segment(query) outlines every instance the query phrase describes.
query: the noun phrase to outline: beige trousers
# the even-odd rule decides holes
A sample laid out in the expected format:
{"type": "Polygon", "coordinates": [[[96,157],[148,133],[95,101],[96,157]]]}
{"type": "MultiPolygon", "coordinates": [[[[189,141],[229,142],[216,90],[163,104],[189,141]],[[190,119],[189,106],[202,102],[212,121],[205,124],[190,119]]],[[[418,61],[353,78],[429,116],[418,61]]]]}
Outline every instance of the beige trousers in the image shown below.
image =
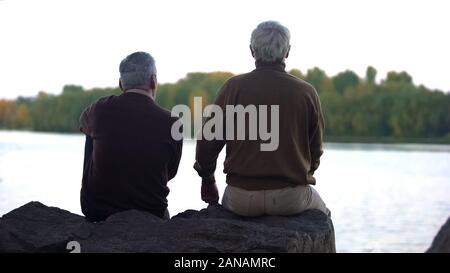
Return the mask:
{"type": "Polygon", "coordinates": [[[296,214],[309,209],[318,209],[331,217],[331,213],[318,193],[311,185],[302,185],[273,190],[266,190],[250,191],[228,185],[225,190],[222,200],[222,205],[226,208],[239,215],[246,216],[275,215],[279,215],[283,216],[296,214]]]}

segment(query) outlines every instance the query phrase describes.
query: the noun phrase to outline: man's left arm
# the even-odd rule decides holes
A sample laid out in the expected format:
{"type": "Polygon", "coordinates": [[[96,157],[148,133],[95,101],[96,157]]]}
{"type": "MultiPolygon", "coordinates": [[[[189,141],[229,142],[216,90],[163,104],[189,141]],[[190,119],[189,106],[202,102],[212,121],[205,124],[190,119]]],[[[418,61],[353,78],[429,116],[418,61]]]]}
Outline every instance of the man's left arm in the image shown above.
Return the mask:
{"type": "Polygon", "coordinates": [[[176,141],[175,142],[175,152],[174,157],[171,161],[169,167],[168,176],[168,180],[170,180],[174,178],[177,172],[181,158],[182,154],[183,143],[183,139],[180,140],[176,141]]]}
{"type": "Polygon", "coordinates": [[[316,91],[314,89],[315,95],[313,101],[313,112],[312,119],[310,122],[310,142],[311,164],[310,173],[313,174],[318,168],[320,164],[320,158],[323,153],[323,149],[322,145],[323,139],[323,134],[325,126],[320,100],[320,99],[316,91]]]}

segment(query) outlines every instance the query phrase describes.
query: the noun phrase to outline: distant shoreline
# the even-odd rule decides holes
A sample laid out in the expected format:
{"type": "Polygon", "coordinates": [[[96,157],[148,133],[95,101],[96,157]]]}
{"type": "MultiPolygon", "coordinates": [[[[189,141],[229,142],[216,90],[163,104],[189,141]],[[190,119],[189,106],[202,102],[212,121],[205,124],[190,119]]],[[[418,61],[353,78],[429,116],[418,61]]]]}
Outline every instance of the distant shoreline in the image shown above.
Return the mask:
{"type": "Polygon", "coordinates": [[[375,144],[450,144],[450,137],[432,138],[406,138],[384,137],[350,137],[348,136],[344,137],[328,136],[324,136],[324,142],[347,143],[352,143],[375,144]]]}
{"type": "MultiPolygon", "coordinates": [[[[361,137],[347,136],[343,137],[331,136],[324,136],[324,143],[328,143],[331,144],[336,143],[338,144],[342,143],[355,144],[437,144],[450,145],[450,137],[432,138],[406,138],[384,137],[361,137]]],[[[75,132],[68,132],[46,131],[19,130],[12,130],[0,128],[0,132],[15,132],[32,133],[51,134],[74,135],[81,135],[81,133],[75,132]]],[[[184,140],[190,141],[194,141],[196,140],[191,138],[184,140]]]]}

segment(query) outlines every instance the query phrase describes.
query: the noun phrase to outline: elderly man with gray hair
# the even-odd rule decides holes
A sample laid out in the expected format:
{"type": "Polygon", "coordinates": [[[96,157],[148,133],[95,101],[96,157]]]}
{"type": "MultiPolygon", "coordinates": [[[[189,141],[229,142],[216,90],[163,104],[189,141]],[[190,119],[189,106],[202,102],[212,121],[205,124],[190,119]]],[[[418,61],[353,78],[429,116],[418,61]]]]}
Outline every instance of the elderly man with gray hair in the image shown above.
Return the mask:
{"type": "MultiPolygon", "coordinates": [[[[272,151],[260,151],[260,145],[264,140],[231,140],[225,137],[227,129],[236,132],[237,128],[224,128],[224,138],[209,140],[202,138],[197,141],[196,160],[194,167],[202,179],[201,195],[203,200],[210,204],[218,203],[219,198],[214,176],[217,158],[222,149],[226,144],[226,158],[224,164],[227,185],[222,201],[223,206],[239,215],[246,216],[273,215],[292,215],[307,209],[318,209],[330,216],[330,212],[313,186],[316,182],[314,174],[318,167],[322,153],[322,139],[324,124],[320,101],[316,90],[308,83],[285,72],[285,62],[290,50],[290,33],[288,29],[277,22],[267,21],[258,25],[251,35],[250,50],[256,62],[256,69],[249,73],[233,77],[226,82],[219,92],[215,102],[224,112],[224,121],[236,119],[236,116],[227,116],[226,105],[279,106],[278,126],[271,126],[279,129],[279,147],[272,151]]],[[[245,128],[248,135],[250,125],[246,123],[245,128]]],[[[266,115],[268,121],[272,119],[266,115]]]]}
{"type": "Polygon", "coordinates": [[[85,153],[81,195],[81,210],[90,221],[100,221],[117,212],[132,209],[144,210],[162,218],[168,218],[167,203],[167,197],[169,190],[166,183],[176,175],[182,152],[182,140],[176,141],[171,136],[171,128],[177,119],[171,116],[170,112],[158,106],[154,100],[156,95],[157,83],[155,62],[150,54],[143,52],[135,52],[124,59],[120,64],[120,75],[119,86],[124,93],[101,98],[83,111],[80,118],[80,129],[86,136],[85,153]]]}

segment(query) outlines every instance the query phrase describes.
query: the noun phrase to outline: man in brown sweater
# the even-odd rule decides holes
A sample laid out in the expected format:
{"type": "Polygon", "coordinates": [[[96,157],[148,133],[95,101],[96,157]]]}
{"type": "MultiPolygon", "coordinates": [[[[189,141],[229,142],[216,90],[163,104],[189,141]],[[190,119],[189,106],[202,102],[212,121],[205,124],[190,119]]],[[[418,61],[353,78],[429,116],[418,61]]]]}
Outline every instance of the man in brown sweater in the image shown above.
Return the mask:
{"type": "Polygon", "coordinates": [[[202,178],[201,196],[204,201],[210,204],[218,203],[219,198],[214,176],[217,158],[222,149],[226,144],[226,158],[224,164],[227,185],[222,201],[223,206],[236,213],[244,216],[273,215],[288,215],[295,214],[307,209],[318,209],[329,215],[329,211],[319,195],[312,187],[316,182],[313,176],[318,167],[322,153],[322,139],[324,124],[320,102],[317,92],[310,84],[285,72],[285,60],[288,56],[290,48],[290,34],[288,29],[276,22],[268,21],[258,25],[251,35],[251,52],[256,62],[256,69],[249,73],[237,76],[228,80],[220,90],[215,102],[222,110],[224,126],[222,138],[210,140],[204,138],[197,141],[195,169],[202,178]],[[230,112],[225,111],[230,106],[268,106],[268,128],[278,131],[274,149],[262,149],[262,144],[267,143],[267,140],[248,138],[251,128],[251,121],[245,124],[245,132],[239,132],[239,128],[235,123],[231,129],[225,120],[240,119],[235,115],[230,117],[230,112]],[[227,130],[248,136],[244,140],[230,139],[227,130]],[[278,115],[278,119],[273,120],[274,113],[278,115]],[[272,112],[272,108],[276,109],[278,113],[272,112]]]}
{"type": "Polygon", "coordinates": [[[80,129],[86,136],[85,155],[81,194],[81,205],[82,211],[89,220],[100,221],[117,212],[132,209],[144,210],[162,218],[168,218],[167,203],[167,197],[169,190],[166,184],[176,175],[182,152],[182,140],[173,140],[171,133],[171,127],[176,122],[177,118],[171,116],[170,112],[158,106],[154,100],[157,86],[155,63],[151,55],[144,52],[136,52],[126,57],[120,64],[120,87],[124,93],[118,96],[109,96],[100,99],[85,109],[80,118],[80,129]]]}

